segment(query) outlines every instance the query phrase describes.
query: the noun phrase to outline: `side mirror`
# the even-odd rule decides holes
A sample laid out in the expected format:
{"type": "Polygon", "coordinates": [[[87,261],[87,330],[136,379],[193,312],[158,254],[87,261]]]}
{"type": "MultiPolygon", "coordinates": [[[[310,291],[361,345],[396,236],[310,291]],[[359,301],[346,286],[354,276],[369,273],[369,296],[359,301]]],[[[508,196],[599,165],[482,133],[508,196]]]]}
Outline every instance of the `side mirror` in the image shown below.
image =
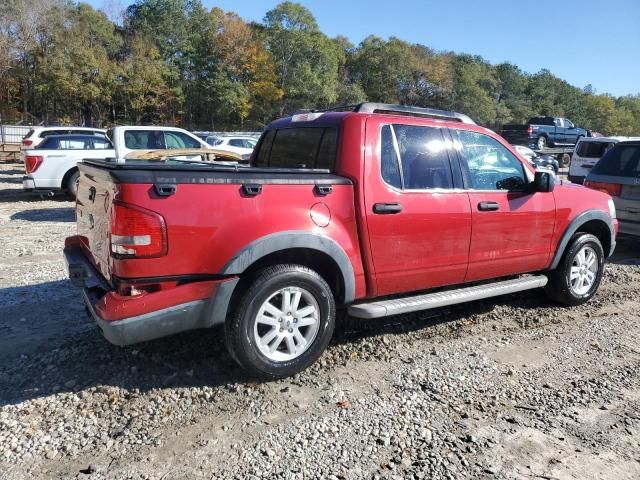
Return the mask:
{"type": "Polygon", "coordinates": [[[553,192],[555,185],[555,176],[552,172],[548,171],[536,171],[533,184],[533,192],[553,192]]]}

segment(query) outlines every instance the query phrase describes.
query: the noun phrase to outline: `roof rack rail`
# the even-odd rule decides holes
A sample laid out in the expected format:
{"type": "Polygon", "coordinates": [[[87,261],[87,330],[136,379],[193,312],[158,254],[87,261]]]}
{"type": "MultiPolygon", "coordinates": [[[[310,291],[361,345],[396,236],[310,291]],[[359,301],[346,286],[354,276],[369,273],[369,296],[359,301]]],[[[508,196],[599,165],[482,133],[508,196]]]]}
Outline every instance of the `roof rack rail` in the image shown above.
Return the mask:
{"type": "Polygon", "coordinates": [[[469,124],[476,124],[469,116],[460,113],[449,111],[428,108],[394,104],[374,103],[368,102],[357,105],[353,111],[363,113],[378,113],[399,114],[440,119],[447,120],[451,120],[469,124]]]}
{"type": "Polygon", "coordinates": [[[473,120],[466,115],[455,112],[422,107],[394,104],[390,104],[370,102],[366,102],[358,104],[342,105],[324,109],[299,110],[295,113],[313,113],[330,112],[349,111],[361,113],[401,114],[404,115],[431,118],[454,121],[470,124],[476,124],[473,120]]]}

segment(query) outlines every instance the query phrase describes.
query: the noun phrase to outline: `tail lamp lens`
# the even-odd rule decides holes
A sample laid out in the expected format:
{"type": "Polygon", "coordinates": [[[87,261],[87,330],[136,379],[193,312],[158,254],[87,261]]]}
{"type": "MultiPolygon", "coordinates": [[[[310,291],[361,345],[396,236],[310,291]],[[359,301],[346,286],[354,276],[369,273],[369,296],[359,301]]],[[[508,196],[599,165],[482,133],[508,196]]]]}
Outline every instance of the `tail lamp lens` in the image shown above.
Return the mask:
{"type": "Polygon", "coordinates": [[[22,141],[22,145],[25,146],[31,146],[33,144],[33,140],[25,139],[23,140],[22,141]]]}
{"type": "Polygon", "coordinates": [[[26,156],[25,159],[25,165],[26,173],[33,173],[39,168],[43,161],[43,157],[41,156],[26,156]]]}
{"type": "Polygon", "coordinates": [[[622,184],[617,184],[601,182],[597,182],[585,180],[583,185],[589,188],[607,193],[611,196],[620,196],[622,188],[622,184]]]}
{"type": "Polygon", "coordinates": [[[111,251],[114,256],[121,258],[144,258],[164,256],[167,252],[167,239],[165,223],[163,217],[156,213],[143,208],[115,201],[112,208],[110,233],[111,251]]]}

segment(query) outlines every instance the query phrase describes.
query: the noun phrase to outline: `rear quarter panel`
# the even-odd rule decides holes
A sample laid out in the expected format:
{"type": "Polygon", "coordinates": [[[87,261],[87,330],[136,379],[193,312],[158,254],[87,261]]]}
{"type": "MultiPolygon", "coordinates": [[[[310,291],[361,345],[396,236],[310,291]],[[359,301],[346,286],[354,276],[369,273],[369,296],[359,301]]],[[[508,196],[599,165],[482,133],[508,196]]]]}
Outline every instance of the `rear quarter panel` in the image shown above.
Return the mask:
{"type": "Polygon", "coordinates": [[[355,217],[353,185],[334,185],[332,193],[326,196],[316,195],[313,184],[264,184],[260,195],[250,197],[243,194],[241,184],[178,184],[177,193],[169,197],[157,197],[151,184],[126,184],[117,186],[117,199],[160,213],[164,218],[167,226],[168,244],[168,256],[155,259],[140,259],[112,260],[112,274],[122,278],[148,277],[191,274],[217,274],[237,254],[250,243],[274,233],[289,231],[302,231],[328,237],[340,245],[351,261],[356,278],[356,297],[363,294],[363,275],[355,217]],[[312,207],[318,211],[328,210],[328,223],[325,228],[314,223],[311,214],[312,207]]]}

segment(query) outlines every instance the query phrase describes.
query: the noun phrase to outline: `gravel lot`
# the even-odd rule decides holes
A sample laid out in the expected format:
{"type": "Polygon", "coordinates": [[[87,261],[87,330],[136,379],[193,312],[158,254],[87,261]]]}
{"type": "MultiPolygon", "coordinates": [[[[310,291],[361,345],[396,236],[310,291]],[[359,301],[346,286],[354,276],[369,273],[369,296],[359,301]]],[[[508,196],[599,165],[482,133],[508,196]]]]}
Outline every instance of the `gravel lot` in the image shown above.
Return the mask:
{"type": "Polygon", "coordinates": [[[79,293],[66,281],[61,251],[65,237],[74,233],[73,204],[64,198],[44,199],[22,195],[19,165],[0,165],[0,479],[79,478],[233,478],[350,479],[373,478],[640,479],[640,244],[624,242],[608,267],[599,294],[588,304],[571,310],[550,305],[539,291],[382,321],[357,322],[346,317],[340,322],[334,342],[316,366],[292,379],[260,384],[245,376],[226,355],[219,330],[194,332],[126,348],[109,345],[85,313],[79,293]]]}

